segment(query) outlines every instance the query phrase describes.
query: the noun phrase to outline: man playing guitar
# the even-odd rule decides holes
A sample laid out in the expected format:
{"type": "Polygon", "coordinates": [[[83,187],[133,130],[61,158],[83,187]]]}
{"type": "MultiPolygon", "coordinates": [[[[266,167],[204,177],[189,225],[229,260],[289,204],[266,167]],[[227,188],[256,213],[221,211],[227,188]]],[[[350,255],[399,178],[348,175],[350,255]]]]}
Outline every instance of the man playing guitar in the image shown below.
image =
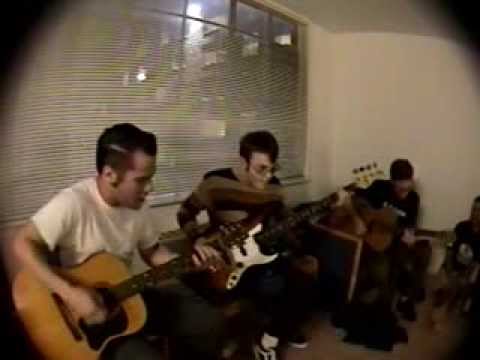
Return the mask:
{"type": "MultiPolygon", "coordinates": [[[[14,243],[14,250],[24,267],[30,270],[53,293],[58,295],[68,307],[89,324],[103,323],[107,317],[107,311],[99,295],[92,289],[73,284],[57,274],[46,262],[41,250],[59,253],[61,265],[65,267],[77,266],[98,252],[107,252],[129,263],[135,250],[138,249],[143,259],[152,267],[160,266],[177,256],[157,243],[158,236],[153,227],[145,200],[152,187],[152,178],[155,172],[157,147],[155,135],[125,122],[106,129],[98,139],[96,155],[97,176],[79,182],[59,193],[37,212],[19,232],[14,243]]],[[[178,356],[182,359],[191,358],[214,359],[219,348],[221,316],[191,290],[181,285],[174,285],[164,289],[153,289],[143,294],[149,315],[145,330],[169,335],[183,343],[178,347],[187,352],[178,356]],[[173,318],[167,314],[178,314],[173,318]],[[165,308],[173,305],[177,308],[165,308]]],[[[116,339],[108,345],[103,355],[107,358],[118,359],[159,359],[160,353],[142,336],[130,336],[116,339]]],[[[193,262],[199,266],[214,254],[210,248],[197,244],[193,262]]]]}
{"type": "MultiPolygon", "coordinates": [[[[193,244],[201,244],[204,239],[195,231],[198,227],[196,218],[203,210],[207,211],[211,225],[218,226],[239,221],[259,213],[273,203],[279,205],[275,214],[281,217],[286,210],[280,182],[274,175],[277,169],[276,161],[279,153],[278,143],[272,134],[266,131],[257,131],[246,134],[241,140],[239,164],[234,167],[208,172],[197,188],[183,203],[177,215],[179,224],[190,236],[193,244]]],[[[306,340],[300,332],[300,325],[305,316],[305,302],[309,297],[305,292],[305,287],[301,286],[302,280],[293,282],[288,280],[292,272],[291,264],[281,258],[268,264],[254,266],[246,274],[232,294],[252,298],[256,304],[269,314],[272,322],[252,349],[256,359],[277,359],[276,351],[279,340],[288,340],[293,346],[306,347],[306,340]]],[[[317,264],[313,257],[303,257],[296,268],[302,268],[307,271],[296,271],[303,274],[303,279],[310,277],[304,273],[316,274],[317,264]]],[[[290,248],[298,248],[295,237],[290,234],[285,234],[290,248]]]]}
{"type": "Polygon", "coordinates": [[[400,295],[396,308],[404,318],[411,321],[416,319],[415,303],[424,299],[425,295],[424,283],[431,252],[431,248],[428,241],[416,241],[415,236],[420,200],[419,196],[413,188],[413,167],[407,159],[397,159],[390,165],[390,180],[376,180],[366,189],[358,189],[357,195],[366,200],[374,209],[389,208],[397,218],[396,225],[393,229],[395,232],[392,245],[381,254],[366,247],[362,259],[362,269],[370,269],[369,273],[375,278],[374,282],[380,284],[381,294],[388,307],[391,303],[393,295],[392,283],[400,295]]]}

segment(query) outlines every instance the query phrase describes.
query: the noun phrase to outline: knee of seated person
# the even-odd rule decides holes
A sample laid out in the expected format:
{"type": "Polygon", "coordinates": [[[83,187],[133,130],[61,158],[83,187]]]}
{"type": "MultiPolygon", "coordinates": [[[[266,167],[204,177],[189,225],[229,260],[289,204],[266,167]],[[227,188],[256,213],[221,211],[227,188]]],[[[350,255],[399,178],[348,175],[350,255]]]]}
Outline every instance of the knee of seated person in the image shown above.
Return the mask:
{"type": "Polygon", "coordinates": [[[382,284],[388,283],[390,279],[390,274],[389,267],[384,264],[379,264],[379,266],[376,266],[373,270],[372,275],[374,279],[375,283],[382,284]]]}
{"type": "Polygon", "coordinates": [[[274,301],[274,299],[277,299],[282,296],[285,292],[287,288],[285,280],[281,278],[277,278],[272,281],[268,283],[265,283],[260,286],[258,290],[258,296],[264,299],[270,299],[267,301],[274,301]]]}
{"type": "Polygon", "coordinates": [[[227,321],[223,313],[220,309],[216,309],[213,313],[212,319],[211,319],[210,323],[212,331],[214,331],[219,337],[225,331],[226,327],[226,323],[227,321]]]}
{"type": "Polygon", "coordinates": [[[213,306],[198,306],[191,309],[187,310],[187,315],[183,316],[177,323],[176,328],[177,326],[176,332],[184,336],[188,336],[202,338],[214,338],[223,332],[226,326],[224,316],[221,310],[213,306]]]}
{"type": "Polygon", "coordinates": [[[214,335],[215,336],[220,336],[224,331],[226,327],[226,320],[224,315],[222,311],[218,308],[211,307],[208,312],[203,315],[204,317],[208,319],[208,323],[204,326],[202,331],[205,333],[214,335]]]}
{"type": "Polygon", "coordinates": [[[301,257],[293,259],[293,269],[294,273],[298,273],[299,274],[313,279],[317,277],[319,272],[319,262],[317,258],[310,255],[306,255],[301,257]]]}
{"type": "Polygon", "coordinates": [[[199,317],[204,317],[204,320],[200,320],[198,322],[192,319],[189,323],[189,328],[187,332],[181,336],[188,346],[196,352],[207,354],[213,354],[219,352],[222,347],[225,340],[226,328],[225,320],[220,311],[199,315],[199,317]],[[208,321],[205,320],[208,316],[208,321]]]}
{"type": "Polygon", "coordinates": [[[119,338],[109,343],[107,347],[100,357],[101,360],[128,360],[132,359],[145,360],[160,360],[165,359],[157,348],[143,338],[135,336],[119,338]]]}

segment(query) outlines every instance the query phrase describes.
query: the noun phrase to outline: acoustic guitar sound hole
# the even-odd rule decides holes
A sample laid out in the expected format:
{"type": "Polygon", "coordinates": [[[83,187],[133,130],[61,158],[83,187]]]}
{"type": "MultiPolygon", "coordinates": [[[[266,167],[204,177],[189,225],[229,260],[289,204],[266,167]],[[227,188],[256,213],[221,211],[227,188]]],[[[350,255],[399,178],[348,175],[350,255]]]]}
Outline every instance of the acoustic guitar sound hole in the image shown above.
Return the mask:
{"type": "Polygon", "coordinates": [[[123,308],[117,305],[117,304],[111,296],[107,289],[97,289],[101,295],[107,307],[109,314],[106,322],[96,325],[88,325],[82,320],[79,325],[86,337],[89,347],[94,350],[99,350],[108,338],[122,333],[127,329],[128,323],[127,316],[123,308]]]}

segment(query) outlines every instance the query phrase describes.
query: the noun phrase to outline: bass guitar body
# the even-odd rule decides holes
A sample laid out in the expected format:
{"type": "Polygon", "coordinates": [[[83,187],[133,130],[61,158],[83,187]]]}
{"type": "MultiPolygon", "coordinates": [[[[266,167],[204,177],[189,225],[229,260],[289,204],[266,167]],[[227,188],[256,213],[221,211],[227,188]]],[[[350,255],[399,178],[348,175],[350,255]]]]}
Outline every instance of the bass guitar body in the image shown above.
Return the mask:
{"type": "Polygon", "coordinates": [[[272,254],[268,255],[263,253],[259,245],[255,239],[255,235],[262,231],[262,223],[258,223],[246,232],[245,238],[239,243],[228,248],[223,249],[226,259],[226,265],[214,272],[211,272],[209,276],[209,281],[214,288],[218,290],[231,290],[237,285],[245,271],[251,267],[258,265],[269,263],[276,259],[279,254],[272,254]]]}

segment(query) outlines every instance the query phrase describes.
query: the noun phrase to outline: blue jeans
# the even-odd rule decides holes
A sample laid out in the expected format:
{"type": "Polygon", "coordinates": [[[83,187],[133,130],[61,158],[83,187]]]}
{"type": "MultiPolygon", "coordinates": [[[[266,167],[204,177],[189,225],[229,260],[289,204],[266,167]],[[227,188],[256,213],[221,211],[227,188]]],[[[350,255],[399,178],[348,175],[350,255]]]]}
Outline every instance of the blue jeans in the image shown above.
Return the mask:
{"type": "Polygon", "coordinates": [[[136,335],[119,339],[106,348],[104,357],[109,360],[122,360],[132,359],[141,360],[160,359],[160,353],[152,344],[145,340],[145,335],[161,335],[170,337],[172,357],[176,359],[187,359],[192,358],[205,360],[216,359],[223,342],[223,318],[221,313],[188,287],[181,283],[175,284],[156,289],[150,289],[142,294],[147,308],[147,322],[142,332],[136,335]]]}
{"type": "Polygon", "coordinates": [[[257,308],[269,318],[269,323],[264,330],[271,335],[278,337],[282,340],[286,340],[291,337],[298,334],[302,325],[308,318],[313,308],[313,282],[309,281],[305,282],[299,281],[291,276],[292,272],[291,267],[287,259],[280,258],[269,264],[252,267],[244,276],[237,287],[234,291],[236,296],[249,298],[254,302],[257,308]]]}
{"type": "Polygon", "coordinates": [[[155,346],[140,335],[133,335],[128,337],[116,339],[109,344],[102,355],[102,359],[109,360],[129,360],[133,359],[138,360],[168,360],[161,357],[160,351],[155,346]]]}

